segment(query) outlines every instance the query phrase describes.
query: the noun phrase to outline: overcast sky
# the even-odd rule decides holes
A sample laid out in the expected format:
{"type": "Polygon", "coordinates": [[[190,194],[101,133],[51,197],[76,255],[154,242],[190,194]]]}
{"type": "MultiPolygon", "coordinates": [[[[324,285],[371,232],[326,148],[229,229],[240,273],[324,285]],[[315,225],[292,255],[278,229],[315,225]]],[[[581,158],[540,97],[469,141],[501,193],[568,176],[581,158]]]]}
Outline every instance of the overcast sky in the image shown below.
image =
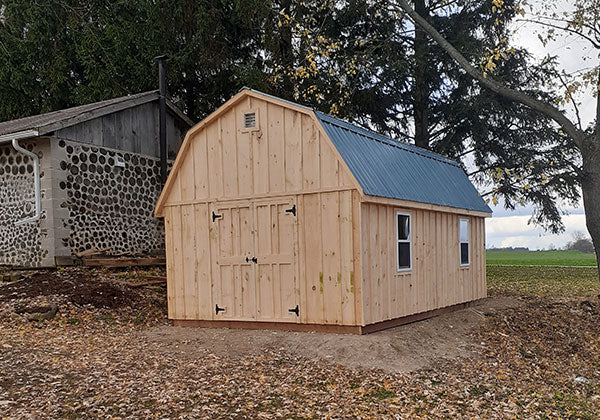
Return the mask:
{"type": "MultiPolygon", "coordinates": [[[[566,209],[569,214],[563,218],[566,228],[565,234],[553,235],[545,232],[541,229],[527,223],[531,215],[531,208],[525,207],[512,212],[506,210],[499,206],[491,206],[494,211],[494,217],[487,220],[487,247],[524,246],[533,249],[546,249],[552,246],[559,248],[564,246],[570,240],[575,231],[587,232],[582,205],[577,208],[570,207],[566,209]]],[[[562,36],[555,42],[551,43],[544,47],[538,37],[538,33],[543,33],[544,27],[536,24],[521,22],[516,22],[513,42],[524,47],[539,59],[549,54],[558,56],[560,66],[568,73],[576,71],[591,65],[597,65],[597,58],[587,44],[581,41],[574,36],[562,36]],[[589,61],[584,62],[583,56],[591,57],[589,61]]],[[[587,91],[577,99],[581,102],[580,109],[583,125],[587,126],[593,119],[595,114],[595,98],[587,91]]],[[[566,0],[558,0],[559,6],[562,10],[568,10],[570,1],[566,0]]],[[[537,11],[532,11],[527,8],[525,18],[535,18],[537,11]]],[[[574,116],[573,109],[568,109],[569,116],[574,116]]],[[[535,7],[542,3],[538,0],[533,2],[535,7]]]]}

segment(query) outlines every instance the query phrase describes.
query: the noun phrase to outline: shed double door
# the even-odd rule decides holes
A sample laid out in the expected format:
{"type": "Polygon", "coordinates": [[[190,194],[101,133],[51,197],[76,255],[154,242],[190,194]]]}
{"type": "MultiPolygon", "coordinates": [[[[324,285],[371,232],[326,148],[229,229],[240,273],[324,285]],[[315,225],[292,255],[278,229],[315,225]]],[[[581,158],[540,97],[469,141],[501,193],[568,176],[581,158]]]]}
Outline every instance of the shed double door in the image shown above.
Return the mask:
{"type": "Polygon", "coordinates": [[[215,234],[211,236],[211,240],[217,251],[213,253],[213,265],[212,300],[214,306],[213,319],[291,322],[297,322],[299,318],[297,307],[299,300],[296,271],[296,252],[297,222],[295,202],[292,197],[259,201],[244,201],[217,203],[212,206],[210,218],[215,234]]]}

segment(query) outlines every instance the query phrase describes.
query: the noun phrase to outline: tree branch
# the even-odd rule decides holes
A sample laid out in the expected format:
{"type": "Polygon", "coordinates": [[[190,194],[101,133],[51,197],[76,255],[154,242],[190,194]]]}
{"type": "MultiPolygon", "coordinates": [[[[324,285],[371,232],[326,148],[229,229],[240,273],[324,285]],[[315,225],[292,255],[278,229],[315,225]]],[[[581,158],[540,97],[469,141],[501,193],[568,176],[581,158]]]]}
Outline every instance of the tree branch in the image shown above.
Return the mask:
{"type": "Polygon", "coordinates": [[[537,21],[529,19],[519,19],[516,21],[521,22],[532,23],[549,27],[562,30],[567,32],[576,34],[589,41],[596,49],[600,49],[600,44],[594,40],[590,37],[576,30],[570,28],[541,21],[537,21]]]}
{"type": "Polygon", "coordinates": [[[509,88],[504,85],[485,76],[477,69],[455,48],[430,24],[410,7],[406,0],[397,0],[398,5],[404,12],[410,16],[415,23],[422,27],[424,31],[444,49],[466,72],[484,86],[495,93],[513,101],[521,103],[543,114],[557,122],[563,129],[573,140],[578,147],[582,147],[586,138],[586,134],[575,126],[561,111],[554,107],[522,92],[509,88]]]}
{"type": "Polygon", "coordinates": [[[558,77],[561,83],[566,90],[568,95],[571,100],[572,101],[577,120],[579,128],[580,129],[582,129],[582,125],[580,115],[579,108],[575,100],[575,99],[570,91],[568,86],[566,82],[561,74],[557,72],[558,77]]]}

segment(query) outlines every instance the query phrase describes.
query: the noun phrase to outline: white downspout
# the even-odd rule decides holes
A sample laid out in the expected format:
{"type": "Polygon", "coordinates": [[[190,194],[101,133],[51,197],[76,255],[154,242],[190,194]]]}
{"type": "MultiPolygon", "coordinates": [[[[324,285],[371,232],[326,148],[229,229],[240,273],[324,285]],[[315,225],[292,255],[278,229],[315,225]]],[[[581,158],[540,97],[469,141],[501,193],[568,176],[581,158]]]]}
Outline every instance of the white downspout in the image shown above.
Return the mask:
{"type": "Polygon", "coordinates": [[[21,132],[0,136],[0,144],[2,143],[11,141],[12,145],[15,150],[28,156],[33,160],[34,178],[35,210],[33,217],[26,218],[19,221],[15,222],[15,226],[21,226],[21,225],[37,221],[41,218],[41,200],[40,177],[40,163],[38,155],[22,147],[19,143],[19,139],[28,138],[38,136],[38,130],[29,130],[21,132]]]}
{"type": "Polygon", "coordinates": [[[18,143],[19,139],[12,139],[12,145],[14,149],[28,156],[33,159],[34,181],[35,208],[35,212],[33,216],[28,218],[23,219],[19,221],[15,222],[15,226],[21,226],[21,225],[37,221],[41,218],[41,206],[40,173],[40,163],[38,155],[25,149],[18,143]]]}

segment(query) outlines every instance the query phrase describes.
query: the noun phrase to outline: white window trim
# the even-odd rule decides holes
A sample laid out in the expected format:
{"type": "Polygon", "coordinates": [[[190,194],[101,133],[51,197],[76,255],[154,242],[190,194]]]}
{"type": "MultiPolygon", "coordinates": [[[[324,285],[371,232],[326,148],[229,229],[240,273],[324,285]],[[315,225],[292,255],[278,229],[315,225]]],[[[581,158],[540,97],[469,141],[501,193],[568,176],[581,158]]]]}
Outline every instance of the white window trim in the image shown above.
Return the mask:
{"type": "Polygon", "coordinates": [[[459,259],[460,267],[470,267],[471,257],[470,237],[471,233],[471,220],[468,218],[459,218],[458,231],[459,229],[459,253],[458,257],[459,259]],[[460,229],[461,221],[467,221],[467,242],[461,241],[460,238],[460,229]],[[468,244],[468,255],[467,253],[468,262],[465,264],[463,264],[461,259],[462,251],[462,244],[464,243],[468,244]]]}
{"type": "Polygon", "coordinates": [[[412,215],[408,212],[396,211],[395,214],[396,252],[396,267],[398,273],[403,272],[408,272],[412,270],[412,259],[413,255],[412,248],[412,215]],[[398,216],[400,215],[409,217],[409,232],[408,239],[404,240],[400,240],[398,237],[398,216]],[[399,246],[398,246],[400,242],[405,243],[409,243],[409,252],[410,256],[409,261],[409,267],[400,267],[399,264],[399,246]]]}

